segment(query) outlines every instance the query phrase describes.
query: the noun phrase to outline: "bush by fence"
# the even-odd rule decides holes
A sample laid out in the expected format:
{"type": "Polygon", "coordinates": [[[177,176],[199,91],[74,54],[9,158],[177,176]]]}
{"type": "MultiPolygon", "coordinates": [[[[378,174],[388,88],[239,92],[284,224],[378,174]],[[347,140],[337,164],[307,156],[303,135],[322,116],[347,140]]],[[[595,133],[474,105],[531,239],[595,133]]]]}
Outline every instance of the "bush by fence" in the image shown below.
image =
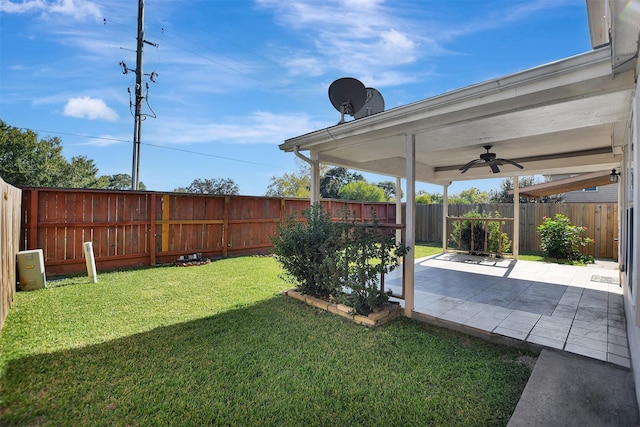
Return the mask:
{"type": "MultiPolygon", "coordinates": [[[[617,203],[601,204],[577,203],[520,204],[520,240],[519,244],[520,251],[541,251],[539,235],[536,228],[543,222],[543,217],[553,217],[558,213],[567,216],[573,224],[587,227],[587,235],[596,241],[589,246],[590,254],[596,258],[617,259],[618,216],[618,207],[617,203]]],[[[416,205],[416,241],[442,241],[442,226],[443,204],[416,205]]],[[[501,217],[514,218],[513,204],[454,204],[449,206],[449,216],[460,217],[475,209],[479,212],[492,215],[497,211],[501,217]]],[[[503,229],[509,236],[513,236],[513,225],[506,223],[503,229]]]]}

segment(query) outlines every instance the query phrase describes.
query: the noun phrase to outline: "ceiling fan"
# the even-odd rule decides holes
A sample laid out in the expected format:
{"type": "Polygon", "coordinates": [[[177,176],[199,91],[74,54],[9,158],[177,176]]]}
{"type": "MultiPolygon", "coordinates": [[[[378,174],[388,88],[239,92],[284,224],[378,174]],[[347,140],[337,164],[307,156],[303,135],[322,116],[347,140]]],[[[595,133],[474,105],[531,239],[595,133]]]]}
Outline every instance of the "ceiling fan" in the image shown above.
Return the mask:
{"type": "Polygon", "coordinates": [[[504,165],[502,164],[507,163],[522,169],[523,169],[523,166],[511,160],[502,158],[496,158],[496,153],[490,153],[489,151],[492,147],[492,145],[484,145],[483,148],[488,152],[480,154],[480,158],[473,160],[458,169],[464,174],[469,168],[479,165],[488,165],[493,173],[499,173],[500,171],[498,167],[504,165]]]}

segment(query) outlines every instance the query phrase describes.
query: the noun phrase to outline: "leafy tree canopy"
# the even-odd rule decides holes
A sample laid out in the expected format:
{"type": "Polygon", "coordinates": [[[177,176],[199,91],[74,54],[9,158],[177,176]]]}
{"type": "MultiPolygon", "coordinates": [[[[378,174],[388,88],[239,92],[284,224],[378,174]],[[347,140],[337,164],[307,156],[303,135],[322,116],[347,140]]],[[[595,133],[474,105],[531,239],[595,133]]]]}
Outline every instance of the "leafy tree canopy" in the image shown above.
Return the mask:
{"type": "Polygon", "coordinates": [[[340,189],[347,184],[356,181],[364,181],[364,177],[360,174],[355,172],[351,172],[347,169],[342,167],[334,167],[329,169],[320,177],[320,194],[322,198],[339,198],[340,189]]]}
{"type": "MultiPolygon", "coordinates": [[[[93,160],[85,156],[74,156],[69,162],[62,154],[62,142],[56,137],[38,138],[38,134],[32,131],[10,126],[0,119],[0,176],[7,183],[18,186],[81,188],[96,188],[125,189],[130,187],[131,178],[128,174],[108,175],[98,176],[99,171],[93,160]],[[115,177],[126,177],[127,186],[113,186],[115,177]]],[[[140,189],[144,189],[144,183],[139,183],[140,189]]]]}
{"type": "Polygon", "coordinates": [[[489,203],[489,193],[482,191],[475,187],[471,187],[470,189],[464,190],[457,194],[452,195],[449,199],[449,203],[456,204],[474,204],[489,203]]]}
{"type": "Polygon", "coordinates": [[[384,190],[376,185],[367,183],[366,181],[355,181],[345,185],[340,189],[339,196],[340,199],[357,201],[384,202],[385,198],[384,190]]]}
{"type": "MultiPolygon", "coordinates": [[[[514,182],[513,178],[507,178],[501,183],[500,190],[491,190],[489,194],[490,196],[490,201],[496,203],[513,203],[514,199],[513,194],[509,194],[509,191],[514,189],[514,182]]],[[[529,186],[539,184],[540,180],[535,176],[523,176],[518,179],[520,188],[529,186]]],[[[540,198],[540,202],[545,203],[560,203],[564,198],[564,194],[555,194],[557,195],[544,196],[540,198]]],[[[520,203],[527,203],[530,201],[526,198],[522,197],[520,199],[520,203]]]]}
{"type": "Polygon", "coordinates": [[[239,186],[230,178],[224,179],[226,178],[205,179],[195,178],[187,188],[177,188],[173,191],[179,192],[183,192],[199,194],[230,195],[239,195],[239,186]]]}

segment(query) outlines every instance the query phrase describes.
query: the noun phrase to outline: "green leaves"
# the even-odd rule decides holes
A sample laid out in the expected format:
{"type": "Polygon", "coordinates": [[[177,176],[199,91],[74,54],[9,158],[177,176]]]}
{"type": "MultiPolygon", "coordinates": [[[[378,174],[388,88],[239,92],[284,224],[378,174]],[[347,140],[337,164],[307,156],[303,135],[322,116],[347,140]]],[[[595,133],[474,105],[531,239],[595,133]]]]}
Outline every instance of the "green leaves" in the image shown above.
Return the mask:
{"type": "Polygon", "coordinates": [[[572,225],[568,217],[561,214],[556,214],[554,218],[543,217],[543,223],[537,227],[541,238],[540,246],[550,258],[566,259],[572,261],[580,261],[586,263],[594,261],[593,256],[582,253],[581,249],[594,241],[586,235],[587,230],[586,227],[572,225]]]}
{"type": "Polygon", "coordinates": [[[304,212],[306,223],[291,219],[278,227],[278,234],[272,237],[276,258],[285,270],[290,281],[296,284],[298,289],[303,293],[322,298],[335,298],[353,307],[360,314],[367,314],[388,301],[389,294],[379,291],[380,275],[391,271],[399,266],[401,256],[407,253],[407,248],[396,244],[394,237],[383,233],[374,215],[373,224],[366,226],[358,222],[343,208],[341,222],[332,222],[331,217],[319,203],[304,212]]]}

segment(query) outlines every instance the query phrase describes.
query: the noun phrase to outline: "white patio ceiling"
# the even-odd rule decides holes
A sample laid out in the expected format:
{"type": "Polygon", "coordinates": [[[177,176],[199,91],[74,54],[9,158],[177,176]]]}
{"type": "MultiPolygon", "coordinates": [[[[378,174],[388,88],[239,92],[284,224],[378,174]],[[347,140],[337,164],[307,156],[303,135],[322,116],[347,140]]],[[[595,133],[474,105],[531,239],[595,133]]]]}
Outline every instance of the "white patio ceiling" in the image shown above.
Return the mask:
{"type": "Polygon", "coordinates": [[[406,135],[415,134],[416,148],[416,180],[439,184],[462,180],[538,174],[591,172],[611,169],[620,165],[620,146],[624,145],[634,85],[633,70],[613,75],[611,65],[611,49],[607,46],[587,53],[468,87],[360,119],[351,121],[286,140],[280,147],[284,151],[307,150],[322,163],[391,176],[406,177],[406,135]],[[498,157],[515,160],[524,166],[523,171],[505,163],[499,174],[492,174],[488,166],[474,167],[462,175],[458,168],[483,153],[485,144],[491,144],[498,157]]]}

